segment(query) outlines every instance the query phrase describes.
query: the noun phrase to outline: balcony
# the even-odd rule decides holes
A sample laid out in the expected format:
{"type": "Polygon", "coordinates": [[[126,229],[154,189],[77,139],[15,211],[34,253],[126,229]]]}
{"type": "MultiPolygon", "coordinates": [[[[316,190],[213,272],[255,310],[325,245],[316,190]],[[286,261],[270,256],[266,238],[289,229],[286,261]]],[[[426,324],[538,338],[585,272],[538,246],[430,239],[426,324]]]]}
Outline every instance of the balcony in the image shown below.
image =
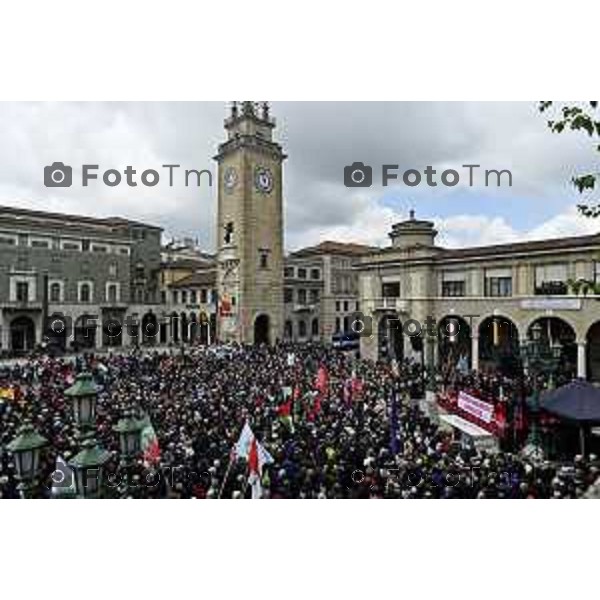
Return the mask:
{"type": "Polygon", "coordinates": [[[408,300],[402,299],[395,297],[382,297],[373,299],[373,310],[376,312],[383,312],[388,311],[401,313],[408,312],[408,300]]]}
{"type": "Polygon", "coordinates": [[[13,300],[9,301],[0,302],[0,306],[4,308],[16,311],[21,310],[42,310],[42,301],[17,300],[13,300]]]}
{"type": "Polygon", "coordinates": [[[563,296],[568,294],[568,283],[561,281],[547,281],[539,284],[535,289],[535,296],[563,296]]]}
{"type": "Polygon", "coordinates": [[[297,313],[304,312],[314,312],[316,309],[316,305],[314,304],[300,303],[296,303],[293,307],[293,312],[297,313]]]}

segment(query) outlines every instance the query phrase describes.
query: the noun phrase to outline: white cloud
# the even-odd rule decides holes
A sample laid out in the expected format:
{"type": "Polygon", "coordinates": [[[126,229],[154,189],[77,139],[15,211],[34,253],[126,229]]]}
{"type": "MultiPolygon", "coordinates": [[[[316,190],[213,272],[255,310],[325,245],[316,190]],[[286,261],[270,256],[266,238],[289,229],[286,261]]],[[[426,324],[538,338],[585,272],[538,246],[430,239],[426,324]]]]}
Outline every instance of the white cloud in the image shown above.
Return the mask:
{"type": "MultiPolygon", "coordinates": [[[[573,172],[587,168],[595,155],[587,139],[574,135],[551,135],[533,103],[457,103],[275,102],[272,112],[278,120],[276,136],[289,156],[284,169],[286,245],[291,249],[327,238],[385,244],[392,223],[405,217],[409,200],[434,199],[433,209],[419,217],[435,219],[440,229],[440,241],[453,246],[511,241],[535,236],[550,237],[595,231],[595,223],[578,217],[572,209],[575,196],[567,183],[573,172]],[[440,209],[447,200],[441,188],[386,188],[404,199],[402,205],[390,208],[380,203],[381,189],[375,187],[360,193],[342,186],[342,167],[358,159],[368,164],[398,163],[401,168],[456,167],[466,163],[479,163],[485,168],[512,168],[515,186],[500,190],[485,189],[501,201],[493,207],[482,202],[449,216],[440,209]],[[530,230],[522,230],[521,211],[492,214],[501,204],[503,193],[528,200],[530,230]]],[[[0,107],[0,203],[92,215],[118,215],[162,225],[170,233],[197,236],[208,250],[214,246],[216,189],[159,186],[130,188],[125,185],[110,189],[102,185],[50,190],[42,185],[43,166],[59,159],[67,164],[98,163],[104,168],[124,168],[128,163],[143,169],[170,163],[180,164],[185,168],[217,168],[211,158],[224,138],[223,119],[226,115],[225,103],[122,103],[1,103],[0,107]]]]}

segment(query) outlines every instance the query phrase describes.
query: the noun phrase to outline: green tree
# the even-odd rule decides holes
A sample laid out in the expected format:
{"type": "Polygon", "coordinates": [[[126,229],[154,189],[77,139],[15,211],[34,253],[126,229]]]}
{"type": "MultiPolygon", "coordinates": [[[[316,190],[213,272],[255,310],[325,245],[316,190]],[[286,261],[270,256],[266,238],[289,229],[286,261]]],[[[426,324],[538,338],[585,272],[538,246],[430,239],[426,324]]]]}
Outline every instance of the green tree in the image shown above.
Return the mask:
{"type": "MultiPolygon", "coordinates": [[[[540,101],[539,106],[540,113],[555,113],[556,117],[546,122],[553,133],[562,133],[566,131],[579,131],[585,133],[591,138],[596,151],[600,153],[600,115],[598,107],[598,101],[591,101],[574,104],[562,103],[559,107],[554,101],[540,101]]],[[[597,183],[600,187],[600,172],[594,172],[573,176],[572,182],[580,194],[593,193],[597,188],[597,183]]],[[[578,210],[585,216],[594,218],[600,216],[600,202],[593,203],[577,204],[578,210]]]]}

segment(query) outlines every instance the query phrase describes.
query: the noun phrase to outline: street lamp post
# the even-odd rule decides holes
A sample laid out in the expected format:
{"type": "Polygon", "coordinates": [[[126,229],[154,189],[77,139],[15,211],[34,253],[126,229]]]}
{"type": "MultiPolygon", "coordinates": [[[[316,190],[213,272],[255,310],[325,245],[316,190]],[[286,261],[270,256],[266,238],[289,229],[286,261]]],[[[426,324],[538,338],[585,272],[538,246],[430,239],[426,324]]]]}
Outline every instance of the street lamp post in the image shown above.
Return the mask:
{"type": "Polygon", "coordinates": [[[21,427],[16,438],[9,443],[7,447],[14,457],[17,476],[20,481],[19,488],[23,498],[27,497],[27,493],[32,487],[39,470],[39,464],[40,450],[49,442],[35,430],[30,422],[26,421],[21,427]]]}
{"type": "Polygon", "coordinates": [[[106,462],[110,459],[111,455],[108,451],[101,447],[94,438],[89,438],[84,441],[82,445],[82,449],[72,460],[70,464],[73,468],[75,473],[75,478],[78,496],[82,498],[98,498],[101,493],[103,469],[106,462]]]}
{"type": "Polygon", "coordinates": [[[434,359],[435,341],[433,336],[429,336],[427,339],[429,350],[428,354],[427,377],[427,391],[434,393],[436,389],[436,383],[435,372],[434,359]]]}
{"type": "Polygon", "coordinates": [[[81,430],[91,430],[95,422],[98,390],[91,374],[87,372],[83,372],[78,375],[74,384],[63,393],[72,401],[73,416],[76,423],[81,430]]]}
{"type": "Polygon", "coordinates": [[[127,496],[129,487],[130,477],[132,476],[131,469],[134,463],[135,457],[141,452],[141,433],[144,427],[144,423],[141,420],[133,418],[130,412],[126,411],[113,430],[118,433],[119,439],[120,452],[122,457],[121,467],[126,471],[126,477],[123,488],[125,496],[127,496]]]}
{"type": "Polygon", "coordinates": [[[135,457],[140,452],[141,444],[141,439],[140,434],[144,426],[140,420],[133,418],[130,412],[125,412],[123,416],[114,427],[113,429],[119,436],[119,443],[121,455],[129,460],[135,457]]]}
{"type": "Polygon", "coordinates": [[[534,409],[536,417],[532,424],[531,443],[536,449],[540,449],[539,430],[540,396],[541,390],[538,380],[540,375],[546,375],[548,378],[548,388],[552,389],[555,383],[554,378],[559,365],[562,353],[562,346],[559,342],[553,343],[542,339],[542,328],[539,322],[533,325],[531,329],[531,340],[522,344],[521,349],[524,365],[533,382],[533,391],[534,409]]]}

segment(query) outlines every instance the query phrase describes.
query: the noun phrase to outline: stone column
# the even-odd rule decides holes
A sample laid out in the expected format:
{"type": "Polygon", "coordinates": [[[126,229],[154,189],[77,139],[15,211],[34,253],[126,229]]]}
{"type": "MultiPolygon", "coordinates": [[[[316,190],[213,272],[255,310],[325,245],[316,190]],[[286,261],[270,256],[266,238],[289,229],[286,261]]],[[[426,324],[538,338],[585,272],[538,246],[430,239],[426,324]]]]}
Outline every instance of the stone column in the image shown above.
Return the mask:
{"type": "Polygon", "coordinates": [[[577,377],[579,378],[586,379],[586,368],[587,364],[586,345],[586,341],[577,341],[577,377]]]}
{"type": "Polygon", "coordinates": [[[8,351],[9,345],[9,324],[8,320],[4,320],[3,312],[0,308],[0,348],[3,351],[8,351]]]}
{"type": "Polygon", "coordinates": [[[472,370],[479,370],[479,335],[472,335],[471,340],[471,366],[472,370]]]}
{"type": "Polygon", "coordinates": [[[43,333],[44,319],[40,313],[39,317],[32,317],[35,325],[35,343],[39,345],[42,341],[43,333]]]}

